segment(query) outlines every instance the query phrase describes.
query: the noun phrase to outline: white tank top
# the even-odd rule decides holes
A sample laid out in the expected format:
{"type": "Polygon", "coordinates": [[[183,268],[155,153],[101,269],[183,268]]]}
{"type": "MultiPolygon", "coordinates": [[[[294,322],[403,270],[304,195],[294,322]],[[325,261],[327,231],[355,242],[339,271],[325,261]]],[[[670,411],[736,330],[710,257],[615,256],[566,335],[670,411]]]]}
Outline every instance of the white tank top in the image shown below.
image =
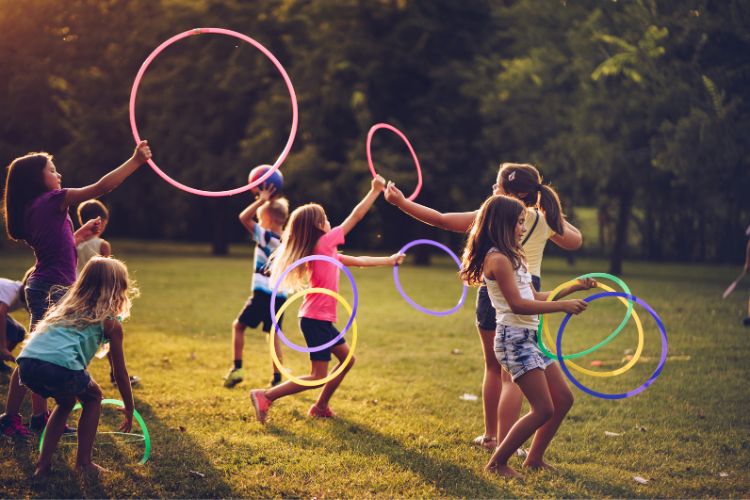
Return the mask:
{"type": "Polygon", "coordinates": [[[77,269],[79,273],[85,265],[92,257],[100,255],[101,245],[104,240],[98,237],[95,237],[78,244],[76,248],[78,257],[77,269]]]}
{"type": "MultiPolygon", "coordinates": [[[[486,284],[489,298],[496,312],[496,321],[498,325],[505,325],[536,330],[538,327],[538,315],[520,315],[513,313],[498,285],[496,281],[484,276],[484,280],[486,284]]],[[[535,300],[533,295],[531,275],[523,263],[519,268],[514,271],[514,275],[516,283],[522,298],[530,300],[535,300]]],[[[494,247],[490,249],[489,253],[499,251],[494,247]]]]}

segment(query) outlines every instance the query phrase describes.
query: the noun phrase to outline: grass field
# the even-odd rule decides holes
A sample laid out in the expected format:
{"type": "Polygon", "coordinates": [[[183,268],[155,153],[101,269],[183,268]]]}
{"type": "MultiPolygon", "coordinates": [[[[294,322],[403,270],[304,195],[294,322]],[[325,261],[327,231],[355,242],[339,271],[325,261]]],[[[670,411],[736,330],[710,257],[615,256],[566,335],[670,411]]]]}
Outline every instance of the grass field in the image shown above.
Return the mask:
{"type": "MultiPolygon", "coordinates": [[[[255,421],[247,389],[269,383],[271,371],[264,333],[248,331],[245,351],[246,381],[233,390],[222,388],[222,378],[230,364],[230,325],[246,298],[250,276],[250,248],[234,246],[231,258],[210,258],[206,247],[114,241],[113,248],[127,263],[142,292],[125,327],[128,370],[143,380],[135,392],[136,406],[148,424],[154,450],[146,466],[137,465],[143,444],[100,435],[94,460],[113,471],[100,479],[82,479],[72,474],[75,444],[62,444],[52,477],[38,484],[30,480],[37,456],[35,445],[0,441],[1,497],[716,497],[750,497],[750,418],[747,383],[750,375],[748,329],[742,327],[747,287],[722,302],[721,293],[737,272],[735,268],[662,264],[626,263],[624,276],[634,293],[655,307],[669,330],[669,360],[660,378],[640,396],[619,401],[598,400],[573,388],[577,401],[548,452],[548,458],[559,470],[527,474],[523,481],[505,482],[482,472],[489,455],[468,443],[482,431],[481,402],[461,400],[463,393],[480,395],[483,361],[473,321],[474,290],[469,291],[466,305],[455,315],[440,318],[417,313],[397,294],[389,268],[354,270],[359,290],[357,363],[331,402],[339,417],[332,421],[312,421],[305,415],[317,390],[283,399],[275,403],[265,428],[255,421]],[[640,485],[633,476],[649,479],[640,485]]],[[[408,293],[421,304],[441,310],[454,305],[461,291],[453,265],[445,258],[428,269],[405,265],[400,274],[408,293]]],[[[578,351],[596,343],[620,322],[625,307],[615,301],[599,300],[565,331],[564,352],[578,351]]],[[[660,334],[648,314],[638,308],[645,330],[644,359],[625,375],[609,379],[581,376],[580,381],[600,391],[623,392],[642,384],[657,367],[660,334]]],[[[543,271],[544,290],[584,272],[607,270],[604,261],[578,260],[574,268],[557,259],[546,259],[543,271]]],[[[619,366],[625,350],[637,347],[636,329],[630,324],[613,343],[578,361],[588,368],[592,360],[604,361],[606,370],[619,366]]],[[[0,255],[0,277],[18,277],[33,260],[28,252],[4,249],[0,255]]],[[[120,398],[108,381],[106,361],[94,360],[90,370],[110,398],[120,398]]],[[[298,375],[310,366],[303,355],[286,348],[285,363],[298,375]]],[[[118,417],[107,407],[100,431],[111,429],[118,417]]],[[[294,321],[286,321],[285,330],[293,341],[303,342],[294,321]]],[[[350,288],[342,277],[343,294],[351,300],[350,288]]],[[[0,390],[4,403],[8,380],[4,378],[0,390]]],[[[551,319],[554,334],[562,316],[551,319]]]]}

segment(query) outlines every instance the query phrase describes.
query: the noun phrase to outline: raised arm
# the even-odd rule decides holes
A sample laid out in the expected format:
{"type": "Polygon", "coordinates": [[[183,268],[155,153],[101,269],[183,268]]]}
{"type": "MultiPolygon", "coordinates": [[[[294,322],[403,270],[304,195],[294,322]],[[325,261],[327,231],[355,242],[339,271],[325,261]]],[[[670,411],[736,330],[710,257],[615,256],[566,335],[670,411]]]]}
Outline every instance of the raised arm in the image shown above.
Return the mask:
{"type": "Polygon", "coordinates": [[[442,213],[423,205],[414,202],[406,198],[393,182],[389,182],[384,195],[386,200],[410,216],[426,224],[450,231],[461,233],[467,232],[477,213],[474,212],[442,213]]]}
{"type": "Polygon", "coordinates": [[[505,255],[494,253],[485,259],[485,275],[489,278],[496,281],[501,291],[513,313],[523,315],[529,315],[559,312],[568,312],[574,314],[578,314],[586,309],[587,305],[584,301],[576,299],[548,302],[540,300],[532,300],[523,298],[516,284],[513,268],[510,261],[505,255]]]}
{"type": "Polygon", "coordinates": [[[385,188],[385,181],[382,176],[378,175],[371,181],[371,189],[367,194],[358,204],[344,221],[341,225],[344,235],[348,234],[356,225],[360,221],[362,220],[379,195],[385,188]]]}
{"type": "Polygon", "coordinates": [[[80,188],[71,188],[67,189],[63,208],[81,203],[85,201],[99,197],[113,190],[119,185],[145,162],[151,158],[151,150],[146,140],[139,143],[131,157],[124,163],[99,179],[96,183],[80,188]]]}
{"type": "Polygon", "coordinates": [[[269,201],[275,191],[275,187],[271,185],[266,185],[265,182],[259,190],[258,197],[247,207],[239,214],[239,219],[243,226],[251,233],[254,231],[255,222],[254,217],[261,206],[269,201]]]}
{"type": "Polygon", "coordinates": [[[339,256],[341,263],[349,267],[366,267],[389,266],[400,265],[403,261],[405,257],[405,254],[394,254],[388,257],[358,256],[352,256],[341,254],[339,256]]]}
{"type": "Polygon", "coordinates": [[[119,391],[124,405],[123,411],[125,420],[120,427],[120,431],[125,432],[130,432],[132,425],[134,407],[134,403],[129,375],[126,368],[125,361],[123,341],[123,332],[121,324],[115,320],[107,320],[105,323],[105,335],[109,338],[110,344],[110,352],[113,371],[117,385],[119,391]]]}
{"type": "Polygon", "coordinates": [[[558,246],[566,250],[571,250],[569,251],[578,250],[582,245],[583,240],[581,232],[566,220],[564,222],[564,230],[562,235],[558,234],[554,234],[550,239],[552,241],[558,246]]]}

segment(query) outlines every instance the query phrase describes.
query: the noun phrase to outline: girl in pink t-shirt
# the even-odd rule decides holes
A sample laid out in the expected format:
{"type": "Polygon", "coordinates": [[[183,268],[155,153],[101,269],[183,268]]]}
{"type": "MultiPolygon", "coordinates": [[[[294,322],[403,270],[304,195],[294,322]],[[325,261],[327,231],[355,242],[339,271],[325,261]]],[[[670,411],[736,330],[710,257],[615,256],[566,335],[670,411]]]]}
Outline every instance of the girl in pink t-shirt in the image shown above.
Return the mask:
{"type": "MultiPolygon", "coordinates": [[[[364,216],[385,187],[385,180],[378,175],[373,181],[369,192],[340,226],[332,228],[323,207],[313,203],[302,206],[292,212],[280,245],[271,257],[271,282],[276,283],[283,272],[296,260],[311,255],[322,255],[337,259],[346,266],[367,267],[397,265],[403,261],[404,255],[396,254],[389,257],[349,256],[338,253],[338,246],[344,243],[345,237],[364,216]]],[[[300,326],[308,347],[321,346],[338,336],[340,332],[335,328],[337,303],[334,298],[320,294],[308,294],[304,298],[299,314],[300,326]]],[[[298,266],[286,277],[280,287],[295,290],[303,289],[309,281],[310,287],[322,287],[338,292],[339,270],[334,264],[322,261],[313,261],[307,266],[298,266]]],[[[259,422],[265,423],[267,413],[274,400],[312,388],[289,381],[268,389],[256,389],[249,392],[259,422]]],[[[311,374],[302,378],[306,380],[318,380],[328,376],[328,367],[332,353],[341,364],[349,354],[349,348],[343,337],[330,348],[310,353],[311,374]]],[[[353,356],[345,369],[336,377],[325,384],[317,400],[308,413],[311,417],[330,418],[336,416],[329,406],[329,400],[355,362],[353,356]]]]}

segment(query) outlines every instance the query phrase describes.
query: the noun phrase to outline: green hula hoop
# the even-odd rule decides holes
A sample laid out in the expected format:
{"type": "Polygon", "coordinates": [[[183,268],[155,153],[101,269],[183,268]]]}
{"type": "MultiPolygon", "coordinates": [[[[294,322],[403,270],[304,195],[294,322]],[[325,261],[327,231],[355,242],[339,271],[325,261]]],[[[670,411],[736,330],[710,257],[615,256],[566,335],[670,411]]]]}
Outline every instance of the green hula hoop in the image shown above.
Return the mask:
{"type": "MultiPolygon", "coordinates": [[[[133,416],[141,429],[145,447],[143,456],[138,465],[142,465],[146,463],[150,455],[151,448],[150,437],[149,433],[144,421],[138,411],[134,409],[133,416]]],[[[124,409],[124,404],[122,401],[114,399],[104,399],[101,405],[110,404],[124,409]]],[[[46,432],[46,426],[40,437],[39,446],[39,452],[41,452],[46,432]]],[[[82,407],[80,403],[75,403],[77,404],[73,407],[73,411],[80,409],[82,407]]]]}
{"type": "MultiPolygon", "coordinates": [[[[563,359],[576,359],[591,353],[602,347],[614,339],[628,323],[631,317],[633,309],[633,301],[628,299],[629,304],[624,318],[615,330],[606,338],[597,344],[581,352],[563,355],[563,359]]],[[[606,273],[587,273],[574,279],[599,278],[607,279],[617,284],[627,295],[631,295],[630,289],[623,280],[613,275],[606,273]]],[[[549,351],[544,344],[542,332],[543,333],[544,315],[540,315],[540,320],[537,332],[538,341],[538,345],[543,354],[551,358],[556,359],[557,355],[549,351]]],[[[554,297],[549,298],[554,300],[554,297]]]]}

